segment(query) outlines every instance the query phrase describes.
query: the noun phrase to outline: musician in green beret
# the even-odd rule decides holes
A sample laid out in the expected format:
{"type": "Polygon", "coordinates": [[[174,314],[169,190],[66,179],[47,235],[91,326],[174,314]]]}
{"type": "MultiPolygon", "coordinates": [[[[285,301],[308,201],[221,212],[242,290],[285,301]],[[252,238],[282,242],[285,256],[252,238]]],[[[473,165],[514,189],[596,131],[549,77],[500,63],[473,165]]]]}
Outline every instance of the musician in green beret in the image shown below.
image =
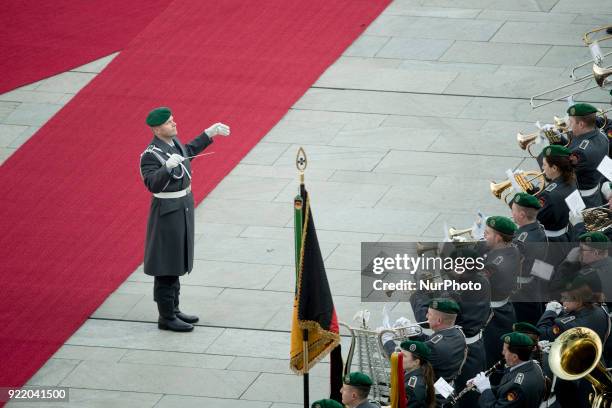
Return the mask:
{"type": "Polygon", "coordinates": [[[344,408],[344,405],[334,400],[330,399],[324,399],[316,401],[311,405],[311,408],[344,408]]]}
{"type": "Polygon", "coordinates": [[[154,277],[154,298],[159,312],[158,329],[180,332],[191,331],[199,318],[182,312],[179,307],[180,282],[179,277],[191,271],[193,266],[194,238],[194,200],[191,191],[192,177],[191,160],[211,144],[216,136],[229,136],[230,128],[222,123],[215,123],[190,142],[183,145],[177,137],[177,126],[172,111],[166,107],[159,107],[150,111],[146,117],[145,122],[154,136],[152,140],[140,157],[140,168],[141,176],[146,188],[151,194],[151,202],[147,228],[144,259],[144,273],[154,277]]]}
{"type": "Polygon", "coordinates": [[[523,192],[519,192],[513,198],[510,205],[513,220],[518,226],[512,242],[518,249],[523,259],[517,279],[517,290],[511,297],[517,320],[536,323],[543,311],[542,302],[549,282],[531,273],[535,260],[545,261],[548,251],[548,241],[543,227],[537,220],[537,215],[541,207],[539,200],[533,195],[523,192]]]}
{"type": "Polygon", "coordinates": [[[429,361],[431,351],[427,343],[413,340],[405,340],[400,345],[401,351],[403,355],[403,367],[405,371],[404,385],[408,402],[406,408],[433,408],[435,405],[435,391],[434,387],[435,375],[433,368],[429,361]]]}
{"type": "Polygon", "coordinates": [[[568,147],[572,154],[572,161],[576,168],[577,187],[587,208],[597,207],[603,204],[603,197],[600,190],[601,184],[605,180],[603,176],[597,169],[604,158],[608,155],[609,147],[609,140],[596,125],[597,108],[587,103],[578,103],[569,107],[567,112],[569,116],[568,125],[573,134],[568,147]]]}
{"type": "Polygon", "coordinates": [[[342,403],[346,405],[349,408],[378,408],[378,406],[368,401],[368,397],[372,383],[371,378],[366,374],[359,372],[352,372],[344,377],[344,384],[340,390],[342,397],[342,403]]]}
{"type": "Polygon", "coordinates": [[[481,394],[479,401],[479,407],[515,407],[538,408],[545,396],[545,382],[543,373],[540,367],[531,357],[534,344],[533,340],[523,333],[517,332],[510,332],[501,336],[500,340],[502,344],[502,353],[507,368],[498,386],[492,388],[488,378],[483,372],[476,376],[471,382],[481,394]]]}

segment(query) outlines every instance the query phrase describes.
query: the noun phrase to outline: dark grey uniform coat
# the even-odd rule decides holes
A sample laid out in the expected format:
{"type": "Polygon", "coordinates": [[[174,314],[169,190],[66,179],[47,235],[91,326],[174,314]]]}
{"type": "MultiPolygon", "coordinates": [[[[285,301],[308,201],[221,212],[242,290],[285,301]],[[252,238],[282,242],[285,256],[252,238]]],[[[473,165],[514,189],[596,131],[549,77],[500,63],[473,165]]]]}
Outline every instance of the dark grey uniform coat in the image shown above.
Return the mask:
{"type": "MultiPolygon", "coordinates": [[[[147,227],[144,262],[144,274],[155,276],[180,276],[191,271],[193,264],[194,232],[194,200],[191,192],[181,198],[159,198],[152,196],[147,227]]],[[[156,137],[142,154],[140,160],[140,169],[142,178],[146,187],[151,193],[172,192],[181,191],[191,186],[191,171],[190,160],[186,160],[180,165],[169,171],[165,165],[165,161],[174,153],[187,157],[196,155],[205,149],[213,140],[203,133],[186,145],[182,145],[178,139],[174,138],[174,147],[156,137]]]]}
{"type": "MultiPolygon", "coordinates": [[[[599,129],[595,129],[585,134],[573,138],[568,146],[576,163],[576,175],[578,188],[583,191],[598,187],[603,179],[603,175],[596,169],[606,155],[607,157],[609,146],[608,139],[599,129]]],[[[596,192],[588,196],[582,196],[587,208],[595,207],[603,204],[603,197],[599,189],[596,192]]]]}
{"type": "Polygon", "coordinates": [[[405,390],[408,402],[406,408],[426,408],[427,394],[427,386],[420,367],[410,372],[406,372],[405,375],[404,382],[405,390]]]}
{"type": "Polygon", "coordinates": [[[540,366],[533,360],[528,361],[512,370],[508,369],[503,376],[498,386],[485,390],[480,397],[479,402],[479,407],[513,407],[538,408],[544,396],[545,390],[545,380],[540,366]]]}

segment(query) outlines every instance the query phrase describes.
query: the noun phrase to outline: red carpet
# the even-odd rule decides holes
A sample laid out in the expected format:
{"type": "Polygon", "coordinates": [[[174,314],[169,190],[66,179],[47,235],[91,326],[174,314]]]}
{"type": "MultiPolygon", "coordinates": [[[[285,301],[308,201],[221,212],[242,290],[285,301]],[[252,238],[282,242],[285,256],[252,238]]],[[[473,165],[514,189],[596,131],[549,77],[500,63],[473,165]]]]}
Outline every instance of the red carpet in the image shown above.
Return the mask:
{"type": "Polygon", "coordinates": [[[1,167],[0,182],[4,191],[1,197],[0,248],[2,271],[0,282],[0,386],[19,386],[30,377],[142,261],[145,224],[150,199],[139,177],[138,158],[152,136],[144,124],[145,115],[153,106],[168,105],[174,109],[181,139],[187,141],[216,120],[224,121],[232,127],[232,137],[217,140],[212,150],[217,154],[193,161],[195,200],[201,201],[298,99],[319,76],[388,4],[389,0],[314,0],[293,2],[282,0],[241,1],[176,0],[131,42],[115,61],[82,91],[1,167]]]}
{"type": "Polygon", "coordinates": [[[167,7],[171,0],[60,0],[46,1],[24,0],[12,0],[3,2],[0,14],[0,73],[0,94],[13,89],[74,68],[122,49],[149,23],[167,7]]]}

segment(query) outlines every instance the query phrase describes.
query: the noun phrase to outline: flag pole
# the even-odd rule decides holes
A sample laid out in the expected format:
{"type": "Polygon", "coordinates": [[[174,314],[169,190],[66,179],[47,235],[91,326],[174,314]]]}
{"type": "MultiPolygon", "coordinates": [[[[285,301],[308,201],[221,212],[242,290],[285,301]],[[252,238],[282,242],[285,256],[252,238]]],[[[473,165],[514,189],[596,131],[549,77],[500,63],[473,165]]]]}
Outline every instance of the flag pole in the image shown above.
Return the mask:
{"type": "MultiPolygon", "coordinates": [[[[296,156],[296,166],[298,170],[300,183],[299,193],[294,200],[294,214],[295,236],[295,255],[296,279],[295,294],[297,295],[298,282],[300,278],[301,256],[302,247],[303,219],[305,195],[304,172],[307,166],[307,160],[305,152],[301,146],[296,156]]],[[[309,408],[309,374],[308,363],[309,359],[308,354],[308,329],[302,329],[303,351],[303,386],[304,408],[309,408]]]]}

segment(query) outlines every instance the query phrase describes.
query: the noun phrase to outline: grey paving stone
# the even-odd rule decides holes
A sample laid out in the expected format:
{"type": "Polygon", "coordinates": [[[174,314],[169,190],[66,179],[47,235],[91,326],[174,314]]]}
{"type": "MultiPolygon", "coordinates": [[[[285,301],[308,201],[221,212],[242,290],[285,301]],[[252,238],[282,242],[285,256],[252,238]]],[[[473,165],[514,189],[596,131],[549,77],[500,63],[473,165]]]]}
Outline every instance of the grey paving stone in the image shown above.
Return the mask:
{"type": "Polygon", "coordinates": [[[398,174],[367,172],[344,171],[338,170],[334,174],[329,180],[334,181],[357,183],[364,184],[389,185],[397,185],[410,186],[415,185],[426,186],[431,184],[435,177],[433,176],[406,175],[402,174],[398,174]]]}
{"type": "Polygon", "coordinates": [[[285,188],[291,181],[277,178],[257,177],[245,176],[227,175],[209,195],[210,198],[227,199],[238,199],[248,201],[273,201],[285,188]]]}
{"type": "MultiPolygon", "coordinates": [[[[230,353],[238,358],[242,356],[263,358],[284,359],[288,358],[290,339],[290,332],[282,332],[240,329],[226,329],[222,334],[206,351],[208,353],[226,355],[230,353]],[[247,338],[251,347],[244,347],[245,338],[247,338]]],[[[291,313],[292,307],[290,303],[282,305],[291,313]]]]}
{"type": "Polygon", "coordinates": [[[556,102],[540,108],[536,110],[532,109],[528,101],[523,100],[509,99],[483,98],[473,98],[458,117],[475,119],[482,118],[489,120],[512,121],[524,121],[534,123],[539,120],[543,123],[552,120],[553,116],[562,114],[567,108],[567,102],[556,102]]]}
{"type": "Polygon", "coordinates": [[[403,127],[408,128],[431,129],[446,131],[465,130],[478,130],[482,128],[485,122],[481,119],[468,119],[448,117],[438,116],[415,116],[409,115],[405,116],[393,115],[389,115],[385,120],[382,126],[389,127],[403,127]]]}
{"type": "Polygon", "coordinates": [[[222,236],[235,237],[239,236],[242,231],[247,227],[243,225],[226,224],[222,224],[205,222],[200,221],[200,216],[205,211],[196,209],[196,234],[200,234],[202,236],[222,236]]]}
{"type": "MultiPolygon", "coordinates": [[[[276,274],[282,266],[251,263],[208,261],[196,259],[188,281],[190,285],[197,285],[211,287],[223,287],[247,289],[263,289],[276,274]]],[[[292,235],[287,238],[292,239],[292,235]]]]}
{"type": "Polygon", "coordinates": [[[269,165],[273,164],[276,160],[290,145],[287,144],[259,142],[241,161],[242,164],[250,164],[269,165]]]}
{"type": "MultiPolygon", "coordinates": [[[[466,170],[464,178],[458,174],[453,177],[440,177],[428,188],[418,187],[393,187],[378,204],[377,208],[394,209],[405,209],[427,211],[441,211],[449,207],[445,204],[450,201],[454,204],[452,208],[458,211],[471,211],[479,207],[483,210],[497,211],[504,209],[502,204],[493,197],[489,191],[489,184],[491,180],[502,181],[505,176],[501,166],[496,168],[498,173],[490,179],[474,179],[469,176],[470,172],[466,170]]],[[[419,234],[427,234],[424,228],[419,234]]],[[[411,234],[406,231],[399,231],[403,234],[411,234]]]]}
{"type": "Polygon", "coordinates": [[[612,14],[612,5],[608,2],[603,2],[596,0],[584,0],[579,3],[574,2],[569,0],[559,0],[553,8],[552,10],[553,12],[578,13],[591,12],[596,11],[599,13],[608,14],[612,14]]]}
{"type": "Polygon", "coordinates": [[[578,14],[531,11],[515,11],[493,10],[484,10],[476,17],[480,19],[506,21],[524,21],[535,22],[558,23],[565,23],[570,24],[574,22],[578,14]]]}
{"type": "MultiPolygon", "coordinates": [[[[281,359],[261,358],[240,356],[235,358],[228,368],[231,370],[238,369],[236,370],[255,371],[266,373],[293,374],[289,366],[289,358],[281,359]]],[[[324,362],[320,362],[308,373],[313,376],[329,377],[329,364],[324,362]]]]}
{"type": "MultiPolygon", "coordinates": [[[[378,201],[384,194],[387,191],[388,187],[384,185],[363,184],[338,182],[316,181],[309,181],[307,186],[310,197],[315,206],[321,206],[334,205],[356,207],[374,207],[378,201]]],[[[294,186],[289,186],[280,193],[275,201],[287,202],[290,206],[296,194],[296,190],[294,186]]]]}
{"type": "Polygon", "coordinates": [[[68,93],[73,94],[79,91],[95,77],[95,73],[77,72],[65,72],[58,75],[43,80],[36,89],[36,91],[54,92],[61,93],[68,93]]]}
{"type": "MultiPolygon", "coordinates": [[[[604,26],[609,25],[612,20],[612,13],[605,14],[603,13],[597,13],[598,10],[591,10],[591,14],[587,14],[587,10],[582,10],[580,15],[577,16],[573,23],[578,24],[582,24],[591,25],[594,27],[600,27],[604,26]]],[[[601,44],[602,46],[605,44],[601,44]]]]}
{"type": "MultiPolygon", "coordinates": [[[[290,179],[294,181],[299,180],[295,164],[293,166],[289,165],[282,166],[280,165],[267,166],[261,165],[254,165],[240,164],[234,168],[230,174],[240,176],[240,175],[258,177],[268,177],[275,178],[290,179]]],[[[308,168],[308,180],[328,180],[333,173],[333,169],[308,168]]]]}
{"type": "Polygon", "coordinates": [[[101,390],[69,388],[69,402],[44,403],[36,402],[31,404],[25,403],[10,403],[6,405],[7,407],[20,408],[33,408],[62,407],[97,408],[117,407],[128,408],[151,408],[155,406],[162,396],[161,394],[136,392],[124,392],[101,390]]]}
{"type": "Polygon", "coordinates": [[[418,39],[414,39],[398,37],[393,37],[375,56],[382,58],[395,58],[411,60],[438,60],[449,48],[453,44],[453,40],[418,39]]]}
{"type": "Polygon", "coordinates": [[[200,222],[241,225],[284,226],[288,220],[293,219],[293,208],[283,203],[251,202],[240,200],[235,200],[207,198],[200,205],[196,211],[198,218],[196,222],[196,230],[204,232],[204,230],[199,228],[200,222]]]}
{"type": "Polygon", "coordinates": [[[53,355],[52,359],[86,360],[90,360],[114,362],[118,362],[123,357],[127,350],[121,348],[99,347],[64,345],[53,355]]]}
{"type": "Polygon", "coordinates": [[[356,40],[351,45],[342,55],[349,56],[370,57],[374,57],[381,48],[388,42],[390,37],[382,36],[375,36],[363,35],[356,40]]]}
{"type": "MultiPolygon", "coordinates": [[[[158,329],[156,324],[118,321],[94,320],[90,319],[71,337],[67,340],[66,345],[107,347],[131,349],[173,351],[201,353],[222,333],[224,329],[201,327],[190,333],[181,333],[181,336],[158,329]]],[[[152,299],[150,308],[155,308],[152,299]]]]}
{"type": "Polygon", "coordinates": [[[553,46],[538,63],[539,66],[554,67],[561,67],[565,68],[578,65],[592,58],[589,51],[586,47],[570,46],[553,46]]]}
{"type": "Polygon", "coordinates": [[[341,65],[348,66],[366,68],[398,68],[405,60],[390,58],[380,58],[364,57],[342,56],[333,64],[337,66],[341,65]]]}
{"type": "MultiPolygon", "coordinates": [[[[448,232],[448,228],[454,228],[460,230],[472,227],[472,226],[477,219],[477,207],[473,207],[473,211],[464,213],[452,212],[444,212],[439,214],[439,215],[424,233],[423,235],[435,237],[439,240],[443,240],[448,232]]],[[[497,215],[510,216],[509,211],[500,207],[500,211],[493,213],[484,213],[485,216],[497,215]]],[[[489,200],[493,200],[495,199],[491,196],[489,200]]]]}
{"type": "Polygon", "coordinates": [[[25,131],[29,126],[18,125],[14,125],[0,124],[0,147],[10,147],[13,141],[25,131]]]}
{"type": "Polygon", "coordinates": [[[581,35],[593,28],[585,25],[556,23],[522,22],[506,22],[490,40],[492,42],[535,44],[563,45],[576,46],[582,45],[581,35]]]}
{"type": "MultiPolygon", "coordinates": [[[[379,149],[350,147],[330,146],[308,145],[303,145],[303,147],[308,159],[308,167],[306,171],[306,177],[310,169],[335,169],[350,170],[369,171],[373,169],[381,159],[387,153],[387,149],[379,149]]],[[[295,156],[297,151],[300,146],[294,145],[281,157],[277,160],[277,165],[288,166],[295,163],[295,156]]]]}
{"type": "MultiPolygon", "coordinates": [[[[137,304],[146,296],[143,294],[121,293],[113,293],[103,303],[91,316],[95,318],[118,319],[122,318],[137,304]]],[[[149,288],[150,293],[152,289],[148,284],[149,288]]]]}
{"type": "Polygon", "coordinates": [[[384,13],[386,15],[399,15],[427,17],[447,18],[451,19],[458,18],[465,19],[476,18],[483,11],[480,9],[458,8],[446,7],[423,7],[419,5],[421,3],[410,1],[393,1],[387,8],[384,13]]]}
{"type": "MultiPolygon", "coordinates": [[[[368,241],[377,241],[381,234],[358,233],[339,231],[330,231],[317,228],[317,235],[319,242],[340,243],[357,243],[365,240],[368,241]]],[[[294,232],[293,228],[263,227],[252,226],[247,228],[241,235],[242,237],[251,238],[280,238],[289,240],[294,238],[294,232]]]]}
{"type": "Polygon", "coordinates": [[[269,408],[270,404],[269,402],[248,401],[236,399],[225,399],[187,396],[173,395],[165,395],[154,408],[199,408],[204,407],[227,408],[269,408]]]}
{"type": "Polygon", "coordinates": [[[351,131],[341,131],[329,144],[333,146],[349,146],[379,148],[394,148],[412,150],[425,150],[437,139],[441,132],[439,130],[402,127],[380,127],[375,129],[351,131]]]}
{"type": "Polygon", "coordinates": [[[519,164],[520,160],[515,158],[460,154],[416,152],[393,150],[383,159],[375,171],[382,172],[429,175],[446,176],[451,176],[459,174],[468,174],[472,175],[477,174],[481,177],[495,177],[499,172],[498,168],[514,168],[519,164]]]}
{"type": "Polygon", "coordinates": [[[10,148],[0,147],[0,164],[2,163],[12,155],[16,150],[15,148],[10,148]]]}
{"type": "Polygon", "coordinates": [[[0,95],[0,100],[5,101],[21,102],[38,103],[48,103],[57,104],[61,101],[64,94],[56,92],[50,92],[35,90],[27,90],[17,89],[0,95]]]}
{"type": "Polygon", "coordinates": [[[444,116],[451,117],[457,116],[464,106],[470,102],[470,98],[466,97],[446,96],[415,94],[345,90],[311,89],[296,103],[296,107],[302,109],[328,110],[350,112],[421,116],[442,116],[438,113],[444,113],[444,116]]]}
{"type": "Polygon", "coordinates": [[[269,408],[298,408],[303,407],[303,404],[293,404],[279,403],[275,403],[269,408]]]}
{"type": "MultiPolygon", "coordinates": [[[[359,269],[360,265],[358,264],[356,270],[351,270],[335,269],[330,262],[326,261],[326,273],[333,296],[359,296],[360,292],[359,269]]],[[[269,284],[264,288],[267,290],[293,293],[295,288],[295,267],[285,266],[280,270],[269,284]]],[[[356,258],[359,259],[359,253],[356,258]]],[[[353,259],[349,260],[354,263],[353,259]]],[[[352,252],[351,256],[355,254],[352,252]]]]}
{"type": "Polygon", "coordinates": [[[190,353],[166,352],[142,350],[127,350],[119,362],[125,364],[132,364],[172,366],[220,369],[226,369],[235,358],[232,356],[225,356],[208,354],[190,353]]]}
{"type": "Polygon", "coordinates": [[[6,117],[7,119],[17,108],[20,104],[19,102],[5,101],[0,101],[0,122],[1,122],[5,124],[13,124],[10,122],[6,121],[6,117]]]}
{"type": "Polygon", "coordinates": [[[328,144],[331,139],[339,132],[343,125],[338,123],[311,122],[303,121],[293,121],[285,120],[280,122],[265,136],[264,141],[269,142],[290,143],[294,144],[299,143],[310,144],[328,144]]]}
{"type": "Polygon", "coordinates": [[[381,68],[358,67],[342,65],[343,66],[332,66],[320,77],[314,85],[316,87],[346,89],[392,91],[395,92],[416,92],[439,93],[455,78],[456,74],[452,73],[417,72],[411,72],[404,70],[381,68]]]}
{"type": "Polygon", "coordinates": [[[544,55],[549,50],[550,46],[544,45],[512,44],[489,43],[461,41],[455,41],[452,45],[440,58],[441,61],[465,62],[474,63],[524,65],[535,65],[544,55]]]}
{"type": "Polygon", "coordinates": [[[421,3],[425,6],[450,7],[465,8],[476,8],[500,10],[538,11],[548,11],[559,0],[518,0],[510,2],[502,0],[425,0],[421,3]]]}
{"type": "MultiPolygon", "coordinates": [[[[357,274],[360,269],[360,263],[361,247],[360,243],[354,243],[350,244],[339,244],[336,248],[325,261],[326,261],[326,267],[353,271],[357,274]]],[[[354,296],[358,296],[359,292],[351,294],[354,296]]]]}
{"type": "Polygon", "coordinates": [[[64,378],[70,374],[81,362],[80,360],[56,359],[50,358],[26,384],[32,386],[58,386],[64,378]]]}
{"type": "Polygon", "coordinates": [[[72,71],[80,72],[99,73],[120,53],[114,53],[97,60],[73,69],[72,71]]]}
{"type": "Polygon", "coordinates": [[[256,373],[246,372],[171,366],[111,363],[85,361],[70,375],[60,384],[64,386],[122,391],[134,391],[152,393],[177,394],[231,398],[238,398],[256,378],[256,373]]]}
{"type": "Polygon", "coordinates": [[[293,108],[285,116],[286,120],[291,121],[297,120],[298,121],[336,123],[344,125],[343,130],[367,129],[379,126],[386,118],[386,114],[357,113],[332,111],[308,110],[302,110],[293,108]]]}
{"type": "Polygon", "coordinates": [[[422,38],[452,40],[489,41],[503,23],[496,21],[477,20],[471,19],[454,19],[451,24],[446,18],[415,17],[391,15],[382,15],[366,30],[366,34],[373,35],[400,37],[422,38]]]}
{"type": "Polygon", "coordinates": [[[21,103],[4,118],[2,118],[2,105],[9,104],[9,102],[0,103],[0,119],[6,124],[41,126],[58,112],[62,106],[57,104],[43,103],[21,103]]]}
{"type": "Polygon", "coordinates": [[[397,68],[411,71],[442,72],[450,72],[459,74],[463,72],[472,73],[494,73],[499,67],[499,65],[492,64],[470,63],[462,63],[438,61],[422,61],[404,60],[397,68]]]}
{"type": "MultiPolygon", "coordinates": [[[[252,385],[248,389],[241,398],[249,400],[272,401],[294,403],[303,402],[303,396],[302,377],[294,375],[290,375],[262,373],[252,385]]],[[[312,377],[309,383],[311,396],[322,396],[329,395],[329,379],[317,377],[312,377]]]]}
{"type": "MultiPolygon", "coordinates": [[[[9,145],[8,147],[13,148],[18,148],[22,145],[34,135],[40,128],[41,127],[35,126],[27,126],[25,130],[18,135],[9,145]]],[[[11,125],[7,125],[5,126],[9,126],[11,125]]]]}

